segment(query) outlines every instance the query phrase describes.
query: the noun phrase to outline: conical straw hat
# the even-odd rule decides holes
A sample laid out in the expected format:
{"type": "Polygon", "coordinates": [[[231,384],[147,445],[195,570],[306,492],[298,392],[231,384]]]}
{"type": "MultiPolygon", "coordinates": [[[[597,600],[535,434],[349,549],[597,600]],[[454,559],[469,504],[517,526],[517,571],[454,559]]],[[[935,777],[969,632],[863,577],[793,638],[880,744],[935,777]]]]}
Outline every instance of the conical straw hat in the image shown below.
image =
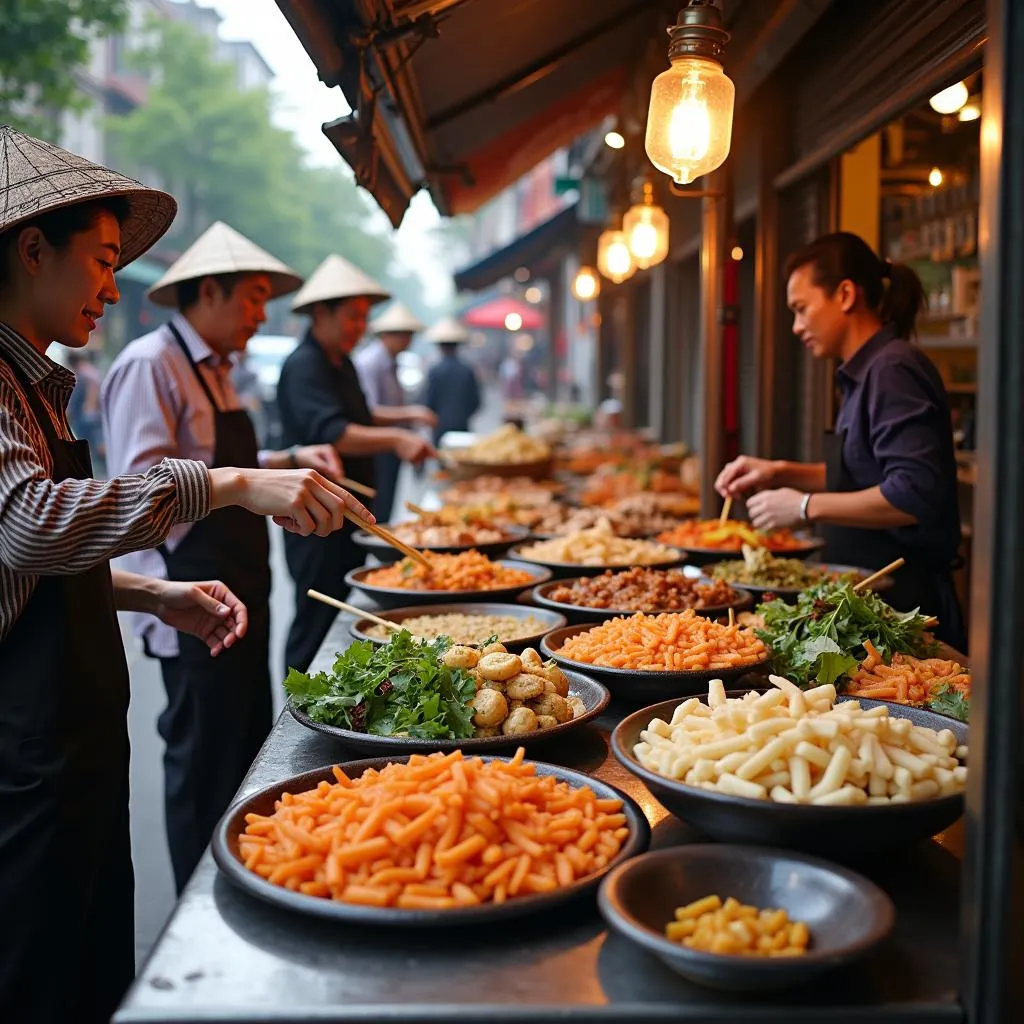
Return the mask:
{"type": "Polygon", "coordinates": [[[398,302],[393,302],[387,310],[374,320],[371,326],[371,332],[377,335],[388,333],[397,333],[416,334],[423,330],[425,325],[420,322],[404,305],[398,302]]]}
{"type": "Polygon", "coordinates": [[[129,215],[121,227],[121,247],[118,269],[133,261],[146,251],[168,230],[178,207],[172,196],[58,147],[27,135],[7,125],[0,125],[0,232],[53,210],[110,196],[122,197],[128,202],[129,215]]]}
{"type": "Polygon", "coordinates": [[[183,282],[210,276],[240,273],[261,273],[269,275],[272,299],[296,290],[302,283],[302,278],[287,266],[225,223],[218,221],[209,227],[179,258],[147,292],[148,298],[157,305],[171,307],[177,306],[177,286],[183,282]]]}
{"type": "Polygon", "coordinates": [[[297,313],[309,313],[317,302],[328,302],[351,298],[368,298],[373,304],[390,299],[390,293],[363,271],[338,255],[330,255],[318,267],[293,299],[292,310],[297,313]]]}
{"type": "Polygon", "coordinates": [[[424,338],[430,342],[439,343],[466,343],[469,339],[469,332],[463,324],[452,316],[446,316],[436,323],[425,333],[424,338]]]}

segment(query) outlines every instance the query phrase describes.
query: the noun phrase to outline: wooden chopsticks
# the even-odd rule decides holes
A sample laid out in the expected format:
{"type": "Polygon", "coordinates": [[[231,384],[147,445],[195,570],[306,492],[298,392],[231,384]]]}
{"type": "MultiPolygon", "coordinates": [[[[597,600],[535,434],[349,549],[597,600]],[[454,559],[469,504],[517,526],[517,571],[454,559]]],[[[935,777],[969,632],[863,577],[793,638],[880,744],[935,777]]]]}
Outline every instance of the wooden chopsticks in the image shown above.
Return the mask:
{"type": "Polygon", "coordinates": [[[372,488],[346,477],[342,477],[335,480],[339,485],[353,492],[372,499],[376,497],[377,493],[376,489],[372,488]]]}
{"type": "Polygon", "coordinates": [[[897,570],[905,564],[904,558],[898,558],[889,564],[863,580],[854,585],[853,590],[859,592],[865,590],[871,586],[871,584],[897,570]]]}
{"type": "Polygon", "coordinates": [[[720,515],[720,525],[724,526],[728,520],[730,516],[733,500],[730,496],[725,499],[722,511],[720,515]]]}
{"type": "Polygon", "coordinates": [[[313,589],[307,589],[307,596],[320,602],[361,618],[367,619],[378,625],[384,626],[390,631],[399,631],[402,627],[395,623],[384,619],[369,611],[354,606],[313,589]]]}
{"type": "Polygon", "coordinates": [[[346,508],[343,513],[348,520],[358,527],[372,533],[391,546],[395,548],[407,557],[417,562],[429,571],[433,568],[424,554],[401,541],[391,532],[375,523],[368,523],[357,516],[346,508]]]}

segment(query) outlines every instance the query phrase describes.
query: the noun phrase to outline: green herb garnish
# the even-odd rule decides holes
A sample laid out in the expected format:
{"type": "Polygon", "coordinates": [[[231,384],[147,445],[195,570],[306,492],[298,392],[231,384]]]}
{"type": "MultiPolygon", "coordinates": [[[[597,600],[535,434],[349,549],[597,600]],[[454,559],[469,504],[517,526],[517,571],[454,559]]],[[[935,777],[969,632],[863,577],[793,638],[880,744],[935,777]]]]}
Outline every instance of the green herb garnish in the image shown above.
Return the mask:
{"type": "Polygon", "coordinates": [[[331,673],[305,674],[292,669],[283,684],[293,704],[316,722],[381,736],[406,736],[419,739],[461,739],[473,736],[472,709],[468,706],[476,691],[474,679],[466,670],[447,668],[439,660],[452,644],[448,636],[429,641],[414,638],[407,630],[400,630],[383,646],[358,640],[337,657],[331,673]]]}
{"type": "Polygon", "coordinates": [[[796,606],[777,600],[760,605],[757,612],[764,617],[765,625],[757,634],[773,650],[773,670],[801,686],[832,683],[854,672],[867,655],[865,642],[870,640],[887,664],[896,652],[922,657],[933,653],[937,645],[925,635],[926,617],[917,610],[907,613],[898,613],[872,591],[856,592],[849,580],[826,581],[800,593],[796,606]]]}
{"type": "Polygon", "coordinates": [[[965,723],[968,722],[970,706],[968,698],[962,693],[951,686],[947,685],[936,691],[935,695],[927,702],[928,709],[934,712],[948,716],[965,723]]]}

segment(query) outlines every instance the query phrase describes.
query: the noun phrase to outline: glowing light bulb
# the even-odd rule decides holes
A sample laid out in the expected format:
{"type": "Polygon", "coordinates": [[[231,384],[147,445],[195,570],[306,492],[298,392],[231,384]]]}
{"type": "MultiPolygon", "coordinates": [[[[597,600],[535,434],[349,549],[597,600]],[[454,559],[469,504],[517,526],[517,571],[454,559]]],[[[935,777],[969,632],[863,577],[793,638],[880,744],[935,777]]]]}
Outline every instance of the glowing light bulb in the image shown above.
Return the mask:
{"type": "Polygon", "coordinates": [[[928,181],[931,186],[937,188],[943,183],[944,177],[942,171],[937,167],[933,167],[928,176],[928,181]]]}
{"type": "Polygon", "coordinates": [[[574,296],[580,301],[584,302],[589,301],[597,297],[600,291],[600,282],[596,272],[590,266],[581,266],[577,272],[572,287],[574,296]]]}
{"type": "Polygon", "coordinates": [[[598,241],[598,271],[615,283],[620,283],[634,274],[636,267],[624,232],[617,229],[610,229],[602,233],[598,241]]]}
{"type": "Polygon", "coordinates": [[[969,92],[965,83],[960,81],[934,95],[930,98],[929,103],[936,112],[947,115],[955,113],[967,103],[969,96],[969,92]]]}
{"type": "Polygon", "coordinates": [[[625,144],[624,136],[619,131],[609,131],[606,135],[604,140],[607,146],[616,150],[620,150],[624,148],[625,144]]]}
{"type": "Polygon", "coordinates": [[[518,312],[509,312],[504,319],[504,324],[507,331],[514,332],[520,330],[523,325],[523,318],[518,312]]]}

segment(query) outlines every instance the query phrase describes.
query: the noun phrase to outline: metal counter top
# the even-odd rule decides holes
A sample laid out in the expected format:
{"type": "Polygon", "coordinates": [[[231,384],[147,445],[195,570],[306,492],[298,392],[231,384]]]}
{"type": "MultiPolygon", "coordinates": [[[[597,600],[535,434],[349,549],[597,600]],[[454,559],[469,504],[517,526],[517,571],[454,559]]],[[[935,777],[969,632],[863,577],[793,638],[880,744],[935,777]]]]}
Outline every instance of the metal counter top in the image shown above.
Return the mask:
{"type": "MultiPolygon", "coordinates": [[[[343,1022],[347,1024],[492,1024],[496,1022],[640,1022],[651,1020],[841,1024],[871,1020],[891,1022],[960,1021],[963,1016],[956,989],[959,978],[959,884],[963,827],[959,824],[938,840],[854,866],[883,886],[897,904],[897,929],[887,942],[859,964],[827,974],[810,987],[765,997],[706,990],[677,976],[652,955],[606,930],[592,900],[495,928],[407,930],[343,926],[297,916],[258,902],[223,879],[207,851],[115,1020],[119,1024],[146,1022],[343,1022]]],[[[530,756],[589,772],[629,793],[641,804],[653,827],[653,847],[676,845],[701,838],[667,813],[610,755],[607,733],[628,709],[619,709],[575,737],[531,750],[530,756]]],[[[278,720],[243,785],[240,796],[319,766],[362,756],[300,726],[286,711],[278,720]]],[[[349,643],[348,618],[339,616],[312,669],[329,668],[335,652],[349,643]]]]}

